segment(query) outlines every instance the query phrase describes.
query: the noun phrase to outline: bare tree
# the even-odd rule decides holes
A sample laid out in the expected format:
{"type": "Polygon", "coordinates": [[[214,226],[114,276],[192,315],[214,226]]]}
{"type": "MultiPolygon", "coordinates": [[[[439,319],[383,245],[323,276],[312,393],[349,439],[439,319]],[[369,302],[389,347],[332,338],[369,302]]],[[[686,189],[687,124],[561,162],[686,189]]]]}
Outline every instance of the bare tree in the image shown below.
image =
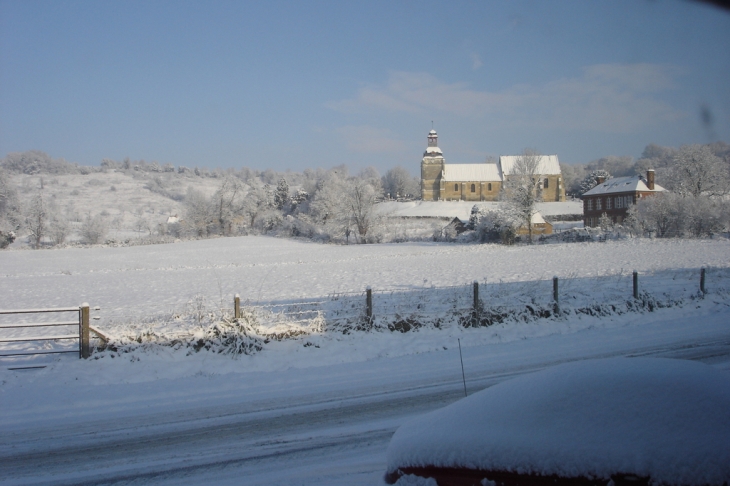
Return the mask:
{"type": "Polygon", "coordinates": [[[105,217],[100,214],[94,215],[96,216],[87,215],[81,226],[80,232],[85,243],[92,244],[96,244],[102,242],[106,236],[108,229],[108,225],[105,217]]]}
{"type": "Polygon", "coordinates": [[[365,181],[360,179],[356,179],[347,184],[348,193],[346,198],[351,219],[358,231],[358,234],[361,241],[365,239],[369,230],[374,217],[375,195],[375,190],[372,185],[365,181]]]}
{"type": "Polygon", "coordinates": [[[533,217],[537,212],[537,203],[542,199],[542,182],[539,171],[542,156],[535,149],[525,149],[521,155],[517,157],[511,174],[507,176],[504,186],[503,199],[507,204],[508,211],[523,224],[527,226],[530,245],[532,242],[532,223],[533,217]]]}
{"type": "Polygon", "coordinates": [[[239,179],[232,177],[226,177],[212,198],[212,204],[219,229],[220,234],[231,235],[234,223],[238,218],[242,218],[244,202],[244,185],[239,179]]]}
{"type": "Polygon", "coordinates": [[[187,230],[192,232],[199,237],[209,236],[211,228],[215,225],[215,217],[214,212],[209,200],[201,192],[189,187],[184,202],[184,225],[187,230]]]}
{"type": "Polygon", "coordinates": [[[727,194],[730,190],[730,174],[728,170],[728,165],[712,153],[710,147],[703,145],[686,145],[681,147],[673,159],[670,172],[669,185],[673,191],[683,195],[691,195],[695,197],[702,195],[715,196],[727,194]]]}
{"type": "Polygon", "coordinates": [[[418,181],[414,179],[407,169],[399,166],[387,171],[382,180],[383,192],[390,195],[391,198],[401,197],[418,193],[419,188],[418,181]]]}

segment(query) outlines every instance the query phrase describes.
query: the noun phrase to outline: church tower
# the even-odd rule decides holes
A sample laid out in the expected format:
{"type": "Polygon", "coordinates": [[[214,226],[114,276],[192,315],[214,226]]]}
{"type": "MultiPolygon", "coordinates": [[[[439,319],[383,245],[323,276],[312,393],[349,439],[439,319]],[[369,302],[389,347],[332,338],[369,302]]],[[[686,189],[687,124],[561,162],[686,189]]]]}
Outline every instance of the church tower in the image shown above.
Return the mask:
{"type": "Polygon", "coordinates": [[[438,146],[438,137],[436,131],[432,129],[428,135],[428,144],[421,163],[421,182],[422,200],[427,201],[435,201],[439,200],[440,193],[441,177],[444,166],[444,158],[442,153],[438,146]]]}

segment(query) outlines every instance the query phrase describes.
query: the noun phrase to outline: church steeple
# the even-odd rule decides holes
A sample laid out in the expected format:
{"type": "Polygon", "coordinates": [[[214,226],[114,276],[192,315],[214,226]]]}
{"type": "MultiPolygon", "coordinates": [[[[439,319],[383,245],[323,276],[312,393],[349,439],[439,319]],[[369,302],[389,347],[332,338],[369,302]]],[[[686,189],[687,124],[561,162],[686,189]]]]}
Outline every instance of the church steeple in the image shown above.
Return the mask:
{"type": "Polygon", "coordinates": [[[431,157],[442,156],[442,152],[438,146],[438,136],[436,131],[433,128],[428,135],[428,141],[427,148],[424,154],[424,157],[431,157]]]}

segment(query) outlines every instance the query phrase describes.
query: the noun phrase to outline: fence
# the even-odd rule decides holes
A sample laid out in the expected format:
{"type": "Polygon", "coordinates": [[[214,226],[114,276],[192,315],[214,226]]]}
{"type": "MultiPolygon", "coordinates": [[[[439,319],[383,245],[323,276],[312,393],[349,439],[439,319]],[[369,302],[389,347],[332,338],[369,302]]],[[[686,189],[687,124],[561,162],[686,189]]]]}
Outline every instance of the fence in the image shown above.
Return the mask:
{"type": "Polygon", "coordinates": [[[0,322],[0,329],[9,330],[68,327],[73,326],[77,327],[78,332],[71,334],[36,335],[30,336],[0,336],[0,343],[22,343],[78,340],[78,349],[45,349],[17,350],[0,353],[0,357],[17,357],[49,354],[78,353],[80,358],[88,358],[90,354],[90,333],[93,332],[103,340],[108,340],[102,333],[90,326],[90,309],[89,304],[85,303],[78,307],[34,309],[0,310],[0,315],[12,316],[29,315],[42,322],[0,322]],[[52,314],[64,314],[76,312],[77,316],[74,320],[45,322],[38,316],[52,314]]]}
{"type": "MultiPolygon", "coordinates": [[[[472,327],[488,325],[519,315],[525,318],[559,316],[569,307],[599,308],[603,305],[614,306],[618,302],[624,301],[635,307],[639,301],[646,300],[649,308],[664,305],[640,288],[639,273],[635,271],[630,274],[598,278],[568,278],[522,282],[481,284],[476,281],[469,285],[385,291],[375,291],[369,287],[363,292],[335,294],[327,299],[317,299],[250,305],[245,307],[267,323],[267,327],[274,327],[278,324],[310,325],[318,319],[322,327],[331,330],[346,327],[353,330],[366,330],[379,327],[404,332],[428,324],[438,327],[450,324],[472,327]],[[566,308],[561,304],[561,296],[569,298],[566,308]],[[600,292],[601,296],[596,302],[595,293],[600,292]]],[[[677,271],[669,280],[664,276],[646,276],[645,287],[672,300],[691,295],[705,296],[706,269],[701,267],[697,281],[697,271],[677,271]],[[676,273],[683,273],[679,279],[676,273]]],[[[233,317],[242,318],[241,297],[237,294],[234,298],[233,317]]]]}

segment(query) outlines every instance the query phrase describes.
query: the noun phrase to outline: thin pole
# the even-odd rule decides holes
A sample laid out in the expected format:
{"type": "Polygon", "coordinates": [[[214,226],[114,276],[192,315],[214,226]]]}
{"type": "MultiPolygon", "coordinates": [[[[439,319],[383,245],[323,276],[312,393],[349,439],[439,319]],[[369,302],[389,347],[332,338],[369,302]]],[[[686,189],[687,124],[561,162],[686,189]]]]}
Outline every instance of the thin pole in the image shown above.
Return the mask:
{"type": "Polygon", "coordinates": [[[463,360],[461,348],[460,343],[460,339],[457,339],[459,347],[461,365],[463,382],[464,388],[465,398],[467,395],[467,391],[465,382],[465,378],[463,360]]]}
{"type": "Polygon", "coordinates": [[[706,270],[703,266],[701,269],[700,282],[700,290],[703,295],[706,293],[705,287],[706,275],[706,270]]]}
{"type": "Polygon", "coordinates": [[[638,300],[639,296],[638,271],[633,271],[633,298],[638,300]]]}

